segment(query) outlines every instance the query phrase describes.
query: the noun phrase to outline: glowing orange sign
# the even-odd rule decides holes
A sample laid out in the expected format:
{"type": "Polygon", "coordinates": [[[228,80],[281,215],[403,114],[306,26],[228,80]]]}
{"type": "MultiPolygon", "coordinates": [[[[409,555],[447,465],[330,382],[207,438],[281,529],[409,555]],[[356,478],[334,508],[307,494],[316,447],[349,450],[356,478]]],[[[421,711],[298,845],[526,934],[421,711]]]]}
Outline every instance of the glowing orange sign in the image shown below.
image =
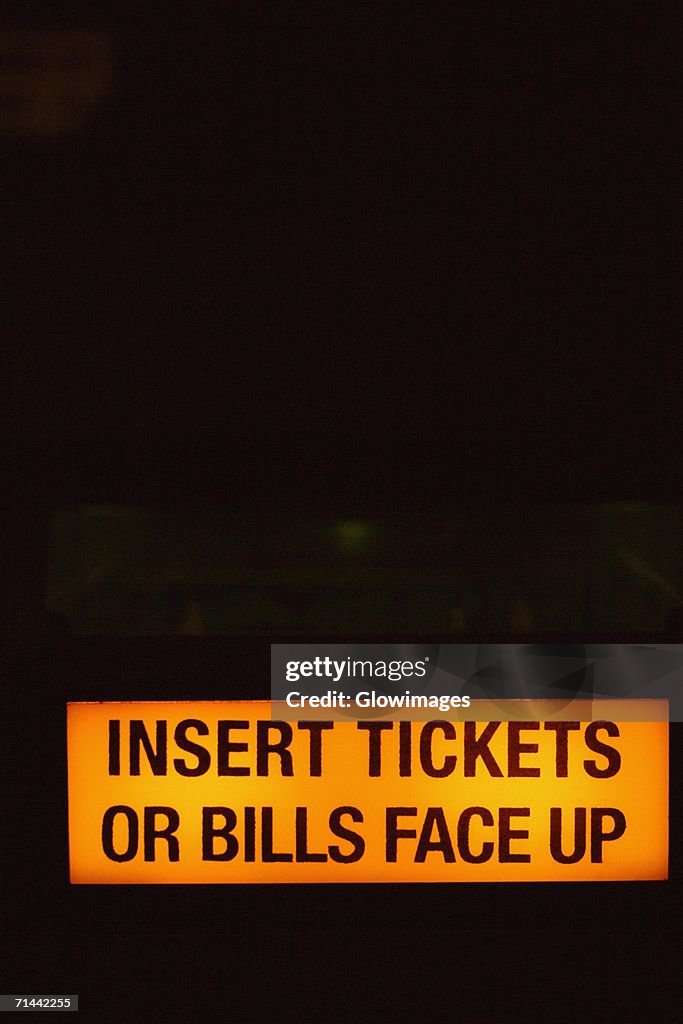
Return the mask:
{"type": "Polygon", "coordinates": [[[659,721],[517,722],[280,721],[271,716],[270,702],[141,702],[68,705],[69,825],[71,882],[77,883],[202,883],[651,880],[668,877],[668,723],[659,721]]]}

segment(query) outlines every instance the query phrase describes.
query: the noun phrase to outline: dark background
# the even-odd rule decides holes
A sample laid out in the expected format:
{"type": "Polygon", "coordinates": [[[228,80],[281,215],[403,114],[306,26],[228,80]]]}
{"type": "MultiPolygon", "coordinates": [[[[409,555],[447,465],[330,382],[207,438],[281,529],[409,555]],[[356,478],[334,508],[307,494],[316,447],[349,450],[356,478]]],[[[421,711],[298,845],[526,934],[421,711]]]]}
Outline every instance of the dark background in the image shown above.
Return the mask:
{"type": "Polygon", "coordinates": [[[673,76],[675,21],[665,8],[630,13],[613,4],[496,13],[486,5],[234,4],[220,15],[205,9],[133,12],[70,4],[7,13],[5,25],[101,28],[109,34],[115,74],[111,92],[75,131],[37,135],[14,128],[1,140],[5,219],[1,247],[8,389],[4,528],[8,653],[3,842],[7,853],[5,989],[80,991],[86,1020],[229,1016],[239,1021],[389,1019],[403,1006],[412,1018],[429,1021],[468,1011],[490,1020],[542,1015],[569,1021],[595,1010],[603,1020],[643,1020],[670,997],[680,899],[680,726],[673,727],[671,883],[586,886],[195,889],[75,889],[66,884],[63,703],[94,685],[104,699],[181,695],[191,677],[197,696],[265,696],[269,639],[211,647],[207,641],[120,646],[56,639],[41,617],[49,516],[63,504],[217,505],[242,513],[413,516],[461,501],[680,501],[680,388],[675,343],[680,300],[672,199],[679,114],[673,76]],[[126,1009],[132,992],[143,1001],[144,1013],[126,1009]]]}
{"type": "Polygon", "coordinates": [[[611,4],[575,8],[563,18],[454,6],[236,3],[214,17],[200,7],[176,16],[120,14],[67,4],[63,22],[107,30],[115,72],[111,89],[77,130],[49,135],[7,134],[3,146],[5,299],[14,354],[12,428],[28,490],[52,498],[216,501],[244,507],[390,510],[443,506],[462,498],[568,499],[679,498],[679,378],[674,360],[680,304],[673,210],[677,98],[673,78],[673,28],[664,9],[632,15],[611,4]]]}

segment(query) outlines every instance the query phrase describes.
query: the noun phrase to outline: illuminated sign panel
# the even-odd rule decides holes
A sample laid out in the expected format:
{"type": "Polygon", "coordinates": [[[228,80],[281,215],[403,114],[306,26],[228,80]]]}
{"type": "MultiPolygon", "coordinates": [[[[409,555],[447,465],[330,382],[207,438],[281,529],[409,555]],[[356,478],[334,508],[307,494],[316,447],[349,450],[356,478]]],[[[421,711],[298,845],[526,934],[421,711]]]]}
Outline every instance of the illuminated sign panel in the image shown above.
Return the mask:
{"type": "MultiPolygon", "coordinates": [[[[190,883],[589,881],[666,879],[668,868],[668,723],[664,721],[415,721],[278,721],[269,702],[191,702],[72,703],[67,708],[70,872],[73,884],[190,883]]],[[[614,715],[628,702],[613,702],[614,715]]]]}

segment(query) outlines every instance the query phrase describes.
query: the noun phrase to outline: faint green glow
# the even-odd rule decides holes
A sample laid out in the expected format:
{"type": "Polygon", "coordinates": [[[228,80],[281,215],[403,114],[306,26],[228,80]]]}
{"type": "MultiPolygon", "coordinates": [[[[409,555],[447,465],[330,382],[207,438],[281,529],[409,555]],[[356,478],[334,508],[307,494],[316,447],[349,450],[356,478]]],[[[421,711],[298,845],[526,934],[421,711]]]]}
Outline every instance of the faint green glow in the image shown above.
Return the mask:
{"type": "Polygon", "coordinates": [[[374,532],[373,526],[366,522],[358,520],[340,520],[335,523],[333,527],[334,536],[337,544],[344,552],[351,554],[361,553],[368,548],[373,538],[374,532]]]}

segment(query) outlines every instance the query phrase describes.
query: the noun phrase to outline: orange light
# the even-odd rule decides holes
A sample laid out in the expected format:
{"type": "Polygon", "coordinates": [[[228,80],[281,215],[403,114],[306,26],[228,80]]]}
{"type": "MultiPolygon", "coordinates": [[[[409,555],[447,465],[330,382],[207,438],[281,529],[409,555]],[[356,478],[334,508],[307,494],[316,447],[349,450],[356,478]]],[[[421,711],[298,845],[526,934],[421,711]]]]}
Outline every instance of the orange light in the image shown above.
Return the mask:
{"type": "MultiPolygon", "coordinates": [[[[189,702],[69,703],[68,707],[69,834],[71,882],[84,884],[183,883],[538,881],[665,880],[668,868],[668,725],[667,721],[529,722],[285,722],[271,717],[271,702],[189,702]]],[[[625,702],[614,702],[615,716],[625,702]]]]}

